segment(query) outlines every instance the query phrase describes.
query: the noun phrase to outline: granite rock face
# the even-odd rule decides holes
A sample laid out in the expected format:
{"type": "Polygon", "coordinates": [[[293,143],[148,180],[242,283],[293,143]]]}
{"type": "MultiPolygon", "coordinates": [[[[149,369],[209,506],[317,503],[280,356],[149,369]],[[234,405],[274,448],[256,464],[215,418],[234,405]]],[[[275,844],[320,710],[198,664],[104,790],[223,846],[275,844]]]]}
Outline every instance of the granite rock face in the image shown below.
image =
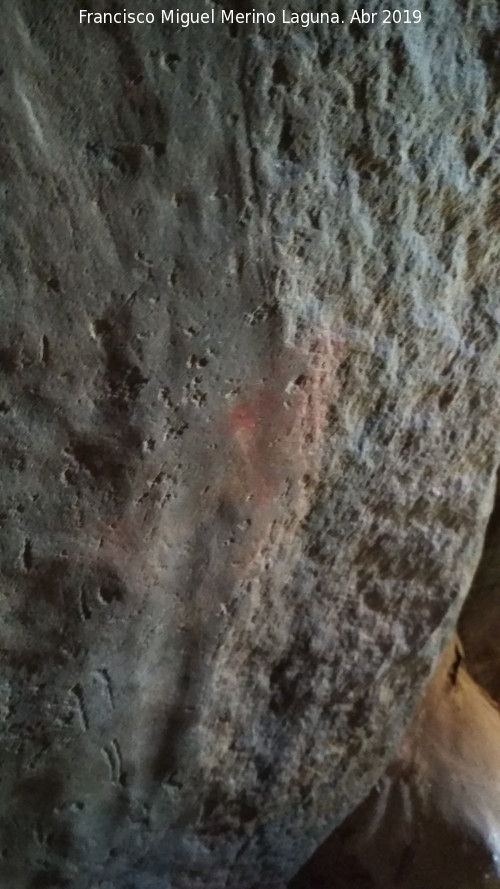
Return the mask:
{"type": "Polygon", "coordinates": [[[498,790],[500,714],[492,700],[467,672],[460,641],[455,637],[445,650],[419,704],[396,757],[367,798],[328,839],[290,885],[290,889],[423,889],[472,889],[498,889],[500,885],[500,795],[498,790]]]}
{"type": "MultiPolygon", "coordinates": [[[[2,603],[0,648],[2,885],[7,889],[172,889],[278,887],[372,787],[390,757],[425,678],[472,580],[491,503],[499,424],[498,182],[498,8],[492,0],[477,7],[443,0],[417,25],[356,25],[338,25],[79,25],[76,4],[19,0],[2,13],[3,210],[0,360],[2,603]]],[[[160,18],[160,4],[143,3],[160,18]]]]}
{"type": "Polygon", "coordinates": [[[463,646],[468,671],[477,684],[489,695],[496,704],[500,706],[500,656],[497,642],[500,625],[499,593],[500,587],[500,482],[498,482],[494,508],[489,521],[482,556],[472,586],[460,615],[458,629],[463,646]]]}
{"type": "Polygon", "coordinates": [[[397,889],[446,889],[449,885],[457,889],[490,889],[500,886],[500,796],[497,777],[500,767],[500,668],[498,651],[500,566],[500,487],[497,482],[495,504],[488,523],[482,555],[470,590],[460,614],[455,635],[445,649],[419,703],[394,760],[366,798],[325,841],[289,885],[289,889],[349,889],[353,886],[376,889],[397,885],[397,889]]]}

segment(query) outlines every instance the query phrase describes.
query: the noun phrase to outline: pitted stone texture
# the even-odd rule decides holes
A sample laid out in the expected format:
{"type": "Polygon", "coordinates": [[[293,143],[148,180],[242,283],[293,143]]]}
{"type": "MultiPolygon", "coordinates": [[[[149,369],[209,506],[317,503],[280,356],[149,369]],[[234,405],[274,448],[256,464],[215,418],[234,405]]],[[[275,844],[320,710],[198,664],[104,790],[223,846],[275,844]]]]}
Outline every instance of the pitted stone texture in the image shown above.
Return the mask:
{"type": "Polygon", "coordinates": [[[385,889],[390,886],[399,889],[440,889],[449,885],[459,889],[498,889],[500,882],[499,792],[498,787],[500,715],[491,698],[473,681],[465,668],[461,643],[455,636],[444,651],[407,730],[397,755],[368,797],[327,840],[297,877],[290,884],[290,889],[385,889]]]}
{"type": "Polygon", "coordinates": [[[497,484],[495,506],[489,521],[483,551],[472,586],[459,618],[458,629],[464,650],[464,655],[470,675],[491,697],[496,703],[500,705],[500,660],[497,641],[500,624],[499,593],[500,583],[500,484],[497,484]]]}
{"type": "Polygon", "coordinates": [[[427,672],[473,575],[487,518],[497,457],[499,350],[496,123],[498,10],[493,0],[474,10],[443,0],[418,27],[245,27],[78,26],[75,4],[19,0],[3,13],[4,231],[0,367],[2,531],[2,885],[9,889],[157,886],[247,889],[281,884],[364,795],[389,759],[427,672]]]}

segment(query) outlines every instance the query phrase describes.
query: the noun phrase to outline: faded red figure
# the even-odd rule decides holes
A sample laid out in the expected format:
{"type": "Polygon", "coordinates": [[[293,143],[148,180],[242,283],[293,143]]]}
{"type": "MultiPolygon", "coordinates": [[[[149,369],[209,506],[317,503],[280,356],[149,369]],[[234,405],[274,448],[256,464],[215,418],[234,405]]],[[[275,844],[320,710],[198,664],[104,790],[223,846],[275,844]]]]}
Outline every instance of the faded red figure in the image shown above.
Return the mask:
{"type": "Polygon", "coordinates": [[[239,496],[252,501],[254,506],[260,506],[279,496],[291,480],[306,473],[312,482],[319,471],[320,445],[329,407],[335,400],[337,392],[336,378],[338,366],[346,354],[345,344],[323,334],[291,354],[286,353],[267,379],[253,389],[246,400],[235,405],[229,413],[228,423],[236,464],[233,470],[238,478],[231,478],[230,486],[235,493],[239,487],[239,496]],[[290,368],[301,364],[303,368],[300,373],[290,376],[290,368]]]}

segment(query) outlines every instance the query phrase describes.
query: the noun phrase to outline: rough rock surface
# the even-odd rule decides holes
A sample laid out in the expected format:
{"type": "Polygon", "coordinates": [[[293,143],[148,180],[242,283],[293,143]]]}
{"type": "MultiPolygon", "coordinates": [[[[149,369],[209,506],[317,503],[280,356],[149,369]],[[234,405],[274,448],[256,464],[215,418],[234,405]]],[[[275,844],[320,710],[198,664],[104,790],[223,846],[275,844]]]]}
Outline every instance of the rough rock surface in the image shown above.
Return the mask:
{"type": "Polygon", "coordinates": [[[498,783],[500,764],[500,662],[498,644],[500,626],[498,596],[500,585],[500,487],[498,483],[495,505],[488,524],[483,551],[474,580],[459,617],[458,632],[446,648],[416,710],[395,759],[367,797],[330,836],[291,883],[288,889],[346,889],[355,886],[367,889],[422,889],[462,889],[493,889],[500,886],[500,794],[498,783]]]}
{"type": "Polygon", "coordinates": [[[458,629],[463,646],[468,671],[473,678],[489,695],[500,706],[500,652],[498,642],[500,630],[500,480],[498,481],[495,506],[489,521],[482,556],[472,586],[460,615],[458,629]]]}
{"type": "Polygon", "coordinates": [[[119,26],[77,25],[76,3],[19,0],[2,11],[3,210],[0,369],[2,532],[1,710],[2,766],[1,820],[2,886],[6,889],[115,889],[275,887],[293,872],[374,783],[398,740],[421,683],[471,581],[489,508],[497,453],[499,368],[497,95],[499,80],[497,4],[438,3],[419,26],[119,26]]]}
{"type": "Polygon", "coordinates": [[[290,885],[291,889],[446,889],[500,889],[500,795],[498,785],[500,761],[500,712],[492,700],[471,678],[465,668],[460,642],[453,640],[445,651],[419,705],[396,758],[367,798],[328,839],[290,885]]]}

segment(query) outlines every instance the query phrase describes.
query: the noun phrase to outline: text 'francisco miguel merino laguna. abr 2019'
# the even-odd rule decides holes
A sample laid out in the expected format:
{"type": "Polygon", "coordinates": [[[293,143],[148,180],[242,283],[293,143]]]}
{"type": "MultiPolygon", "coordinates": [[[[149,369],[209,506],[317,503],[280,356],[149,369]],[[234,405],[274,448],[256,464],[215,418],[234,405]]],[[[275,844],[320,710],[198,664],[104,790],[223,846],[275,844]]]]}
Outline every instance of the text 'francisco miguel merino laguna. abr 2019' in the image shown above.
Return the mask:
{"type": "Polygon", "coordinates": [[[126,9],[114,12],[93,12],[83,9],[79,10],[79,24],[153,24],[176,25],[186,28],[193,25],[226,24],[272,24],[297,25],[306,28],[313,25],[390,24],[420,24],[422,16],[418,9],[408,9],[382,10],[378,12],[368,12],[363,8],[351,10],[345,19],[341,18],[340,14],[327,12],[307,12],[297,13],[283,8],[279,13],[267,12],[236,12],[230,9],[211,10],[203,12],[188,12],[178,9],[162,10],[156,13],[150,12],[130,12],[126,9]]]}

